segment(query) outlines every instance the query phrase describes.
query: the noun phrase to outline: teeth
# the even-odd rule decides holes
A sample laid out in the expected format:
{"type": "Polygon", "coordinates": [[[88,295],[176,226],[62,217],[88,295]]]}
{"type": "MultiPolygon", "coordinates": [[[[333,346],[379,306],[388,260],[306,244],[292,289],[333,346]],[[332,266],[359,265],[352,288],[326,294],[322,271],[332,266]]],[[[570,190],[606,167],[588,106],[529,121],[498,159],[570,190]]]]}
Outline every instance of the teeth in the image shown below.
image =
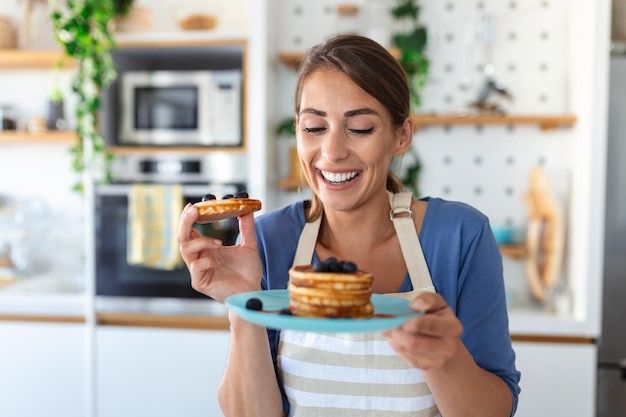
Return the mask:
{"type": "Polygon", "coordinates": [[[328,182],[335,183],[339,183],[346,182],[351,180],[359,174],[355,171],[347,173],[334,173],[325,171],[321,171],[323,176],[328,182]]]}

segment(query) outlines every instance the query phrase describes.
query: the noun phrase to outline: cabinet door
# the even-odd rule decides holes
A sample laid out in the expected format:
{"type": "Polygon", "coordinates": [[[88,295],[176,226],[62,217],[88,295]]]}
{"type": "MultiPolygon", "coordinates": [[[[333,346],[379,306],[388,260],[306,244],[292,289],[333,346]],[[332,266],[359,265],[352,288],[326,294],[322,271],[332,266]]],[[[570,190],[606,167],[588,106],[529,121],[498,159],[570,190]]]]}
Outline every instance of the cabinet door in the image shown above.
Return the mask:
{"type": "Polygon", "coordinates": [[[217,390],[225,366],[229,333],[225,331],[213,331],[106,326],[101,326],[96,329],[95,359],[96,403],[96,417],[134,417],[138,416],[163,417],[180,416],[191,417],[222,416],[217,400],[217,390]]]}
{"type": "Polygon", "coordinates": [[[520,385],[521,389],[516,417],[566,416],[571,417],[587,417],[595,415],[596,371],[596,358],[597,350],[595,345],[588,344],[540,343],[517,342],[513,344],[517,355],[517,366],[521,373],[520,385]]]}
{"type": "Polygon", "coordinates": [[[47,416],[81,417],[86,414],[85,399],[86,395],[85,328],[84,324],[64,323],[40,323],[0,322],[0,416],[38,417],[47,416]]]}

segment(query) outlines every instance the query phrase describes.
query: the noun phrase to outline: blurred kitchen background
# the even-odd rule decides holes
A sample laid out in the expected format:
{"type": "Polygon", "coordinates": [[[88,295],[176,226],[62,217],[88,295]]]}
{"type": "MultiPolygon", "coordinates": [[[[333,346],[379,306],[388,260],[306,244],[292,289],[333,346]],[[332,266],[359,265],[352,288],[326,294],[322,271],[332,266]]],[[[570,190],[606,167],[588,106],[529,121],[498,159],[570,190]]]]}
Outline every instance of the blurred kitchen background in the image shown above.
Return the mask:
{"type": "MultiPolygon", "coordinates": [[[[187,271],[179,265],[171,268],[127,263],[128,228],[134,213],[129,202],[137,184],[181,185],[183,201],[196,201],[205,193],[225,194],[245,189],[269,211],[310,195],[292,162],[293,136],[280,126],[291,118],[297,64],[306,49],[335,33],[360,33],[394,50],[393,35],[407,28],[407,22],[394,18],[390,10],[402,0],[228,0],[134,0],[129,16],[114,23],[116,81],[103,93],[98,122],[114,161],[112,183],[87,186],[83,194],[72,189],[82,178],[73,171],[70,149],[76,140],[76,98],[70,85],[77,70],[71,59],[56,67],[61,50],[54,37],[51,9],[64,6],[64,1],[0,0],[0,353],[0,415],[25,417],[46,414],[71,416],[180,415],[220,415],[215,395],[225,360],[229,328],[223,306],[198,296],[189,288],[187,271]],[[211,103],[195,119],[180,111],[198,106],[189,84],[211,103]],[[51,104],[60,95],[62,112],[51,104]]],[[[397,165],[401,176],[413,168],[418,175],[407,180],[420,194],[467,202],[487,214],[502,248],[512,336],[522,374],[519,416],[614,416],[626,413],[626,336],[616,317],[623,317],[626,190],[622,161],[625,144],[621,117],[626,55],[626,2],[567,0],[419,0],[419,22],[429,35],[424,52],[430,63],[416,116],[414,150],[397,165]],[[555,261],[552,271],[545,268],[547,259],[555,261]]],[[[203,231],[230,240],[237,232],[235,222],[225,222],[203,231]]]]}

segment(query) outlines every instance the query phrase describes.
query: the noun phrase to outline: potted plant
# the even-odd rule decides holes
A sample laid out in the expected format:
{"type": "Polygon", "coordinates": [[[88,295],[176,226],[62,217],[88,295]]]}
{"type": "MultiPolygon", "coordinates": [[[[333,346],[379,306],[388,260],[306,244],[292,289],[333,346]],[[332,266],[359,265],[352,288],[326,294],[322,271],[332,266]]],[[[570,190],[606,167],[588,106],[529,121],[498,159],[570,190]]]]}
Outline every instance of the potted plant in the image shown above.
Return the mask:
{"type": "MultiPolygon", "coordinates": [[[[71,151],[73,156],[72,165],[75,172],[81,175],[86,169],[93,173],[97,180],[109,181],[109,168],[112,157],[106,148],[104,139],[97,129],[97,113],[100,107],[100,94],[117,76],[113,59],[110,52],[116,45],[110,31],[112,20],[117,16],[127,13],[133,0],[104,1],[100,0],[68,0],[67,9],[62,10],[55,8],[52,17],[57,39],[62,46],[66,54],[76,62],[78,69],[72,83],[72,90],[77,96],[76,111],[75,109],[78,141],[71,151]]],[[[80,180],[74,188],[82,191],[82,184],[80,180]]]]}
{"type": "Polygon", "coordinates": [[[59,78],[61,69],[63,65],[63,60],[59,59],[55,64],[55,69],[53,77],[53,86],[48,99],[48,107],[47,128],[50,130],[60,130],[65,129],[66,123],[64,109],[64,97],[59,84],[59,78]]]}
{"type": "Polygon", "coordinates": [[[284,179],[280,181],[281,187],[290,190],[297,190],[306,184],[306,183],[302,174],[296,146],[294,139],[296,135],[295,124],[295,118],[292,116],[282,119],[276,128],[276,134],[281,138],[286,138],[292,141],[289,147],[289,175],[284,179]]]}

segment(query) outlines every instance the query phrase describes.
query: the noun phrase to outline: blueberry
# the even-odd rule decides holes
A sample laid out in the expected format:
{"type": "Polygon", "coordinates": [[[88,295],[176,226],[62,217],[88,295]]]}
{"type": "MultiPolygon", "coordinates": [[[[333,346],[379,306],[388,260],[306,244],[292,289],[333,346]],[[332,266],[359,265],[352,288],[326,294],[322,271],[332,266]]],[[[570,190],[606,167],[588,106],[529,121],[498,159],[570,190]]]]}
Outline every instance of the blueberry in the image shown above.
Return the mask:
{"type": "Polygon", "coordinates": [[[341,264],[341,271],[345,273],[354,273],[357,271],[357,267],[355,263],[348,261],[342,261],[341,264]]]}
{"type": "Polygon", "coordinates": [[[245,191],[239,191],[233,196],[236,198],[249,198],[249,194],[245,191]]]}
{"type": "Polygon", "coordinates": [[[202,197],[202,201],[215,200],[216,200],[216,196],[213,194],[206,194],[202,197]]]}
{"type": "Polygon", "coordinates": [[[314,272],[329,272],[327,263],[322,262],[318,262],[314,267],[314,272]]]}
{"type": "Polygon", "coordinates": [[[279,315],[286,315],[290,316],[293,315],[292,311],[288,308],[283,308],[279,311],[279,315]]]}
{"type": "Polygon", "coordinates": [[[337,258],[335,257],[331,257],[327,258],[324,262],[330,265],[330,264],[338,262],[337,258]]]}
{"type": "Polygon", "coordinates": [[[233,194],[227,194],[223,196],[222,199],[230,199],[234,197],[233,194]]]}
{"type": "Polygon", "coordinates": [[[340,262],[335,258],[330,258],[326,261],[327,263],[329,272],[341,272],[342,270],[341,262],[340,262]]]}
{"type": "Polygon", "coordinates": [[[263,305],[262,301],[258,298],[251,298],[247,300],[246,305],[246,309],[257,311],[261,311],[263,309],[263,305]]]}

